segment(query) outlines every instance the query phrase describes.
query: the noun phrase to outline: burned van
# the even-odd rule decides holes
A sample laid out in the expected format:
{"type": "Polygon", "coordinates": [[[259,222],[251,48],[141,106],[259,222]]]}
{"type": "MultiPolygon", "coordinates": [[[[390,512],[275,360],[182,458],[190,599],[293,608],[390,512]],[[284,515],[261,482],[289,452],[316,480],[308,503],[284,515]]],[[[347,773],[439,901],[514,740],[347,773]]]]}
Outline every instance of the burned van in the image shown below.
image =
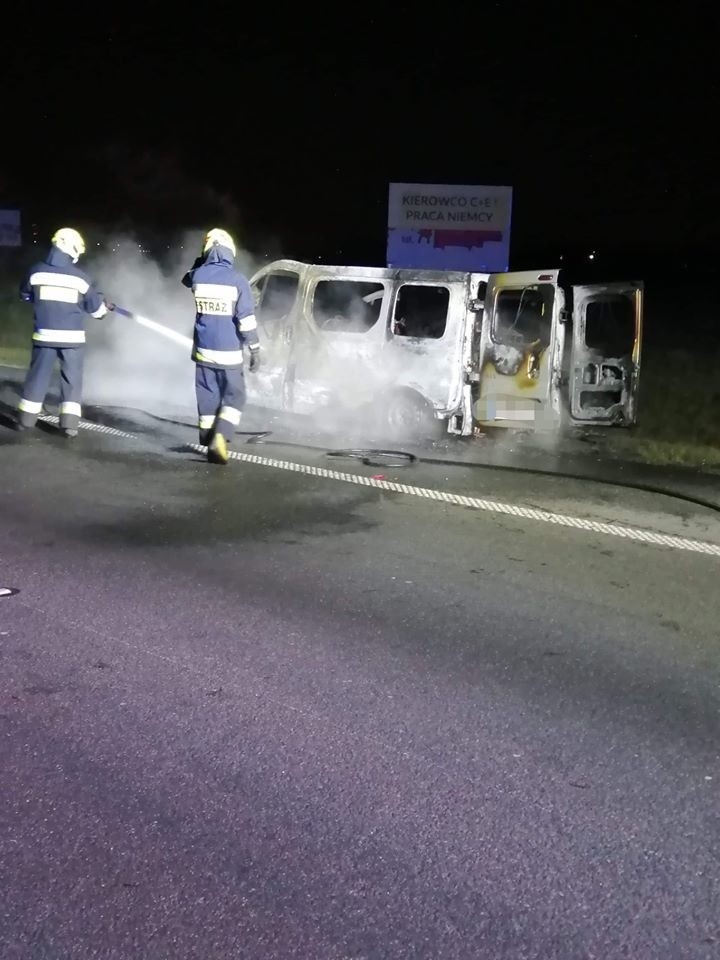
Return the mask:
{"type": "Polygon", "coordinates": [[[399,436],[432,430],[468,437],[479,426],[558,430],[567,423],[630,424],[634,422],[639,371],[643,285],[635,283],[561,289],[558,270],[493,274],[314,265],[283,259],[265,266],[251,278],[264,357],[263,372],[254,382],[257,401],[264,406],[309,415],[359,416],[366,425],[399,436]]]}

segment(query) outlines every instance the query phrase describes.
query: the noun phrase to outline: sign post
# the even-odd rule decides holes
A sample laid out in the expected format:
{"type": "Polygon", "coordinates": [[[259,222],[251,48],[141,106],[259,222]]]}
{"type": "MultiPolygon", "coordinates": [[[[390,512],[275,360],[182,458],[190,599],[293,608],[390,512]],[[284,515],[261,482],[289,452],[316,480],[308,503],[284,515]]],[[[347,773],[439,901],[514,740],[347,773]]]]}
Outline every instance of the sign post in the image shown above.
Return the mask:
{"type": "Polygon", "coordinates": [[[512,188],[508,186],[441,185],[402,183],[391,183],[389,191],[387,252],[387,266],[397,268],[450,270],[494,273],[508,271],[509,259],[512,188]]]}

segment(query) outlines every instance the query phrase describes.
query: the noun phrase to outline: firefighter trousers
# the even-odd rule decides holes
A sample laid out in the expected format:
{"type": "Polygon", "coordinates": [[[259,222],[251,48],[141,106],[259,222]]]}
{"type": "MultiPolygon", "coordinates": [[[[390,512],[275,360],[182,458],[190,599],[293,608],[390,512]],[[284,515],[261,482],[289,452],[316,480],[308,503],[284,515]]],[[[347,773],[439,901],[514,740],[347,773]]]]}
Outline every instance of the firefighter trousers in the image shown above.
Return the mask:
{"type": "Polygon", "coordinates": [[[81,405],[84,357],[83,347],[62,348],[33,345],[31,363],[23,386],[22,397],[18,405],[19,419],[21,426],[28,427],[34,426],[48,391],[56,359],[60,360],[60,399],[59,416],[61,429],[77,429],[82,414],[81,405]]]}
{"type": "Polygon", "coordinates": [[[209,444],[215,431],[221,433],[227,441],[231,440],[240,421],[246,400],[246,392],[244,374],[242,366],[227,368],[212,367],[196,364],[196,394],[199,422],[199,430],[200,444],[204,446],[209,444]]]}

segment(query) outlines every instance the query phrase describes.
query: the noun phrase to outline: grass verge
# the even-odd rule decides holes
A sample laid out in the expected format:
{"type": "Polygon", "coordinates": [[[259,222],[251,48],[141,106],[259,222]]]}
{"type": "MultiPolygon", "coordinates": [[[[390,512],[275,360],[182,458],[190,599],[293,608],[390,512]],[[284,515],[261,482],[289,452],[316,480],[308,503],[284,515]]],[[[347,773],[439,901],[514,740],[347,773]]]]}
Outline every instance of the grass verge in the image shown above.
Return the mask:
{"type": "Polygon", "coordinates": [[[647,350],[641,372],[637,427],[627,431],[609,431],[608,447],[619,456],[654,464],[693,467],[713,471],[720,470],[720,384],[717,377],[720,354],[717,349],[693,352],[686,349],[647,350]]]}
{"type": "Polygon", "coordinates": [[[720,442],[716,445],[669,440],[663,440],[639,436],[613,436],[609,437],[605,446],[606,451],[624,460],[661,466],[676,466],[699,469],[707,472],[720,474],[720,442]]]}

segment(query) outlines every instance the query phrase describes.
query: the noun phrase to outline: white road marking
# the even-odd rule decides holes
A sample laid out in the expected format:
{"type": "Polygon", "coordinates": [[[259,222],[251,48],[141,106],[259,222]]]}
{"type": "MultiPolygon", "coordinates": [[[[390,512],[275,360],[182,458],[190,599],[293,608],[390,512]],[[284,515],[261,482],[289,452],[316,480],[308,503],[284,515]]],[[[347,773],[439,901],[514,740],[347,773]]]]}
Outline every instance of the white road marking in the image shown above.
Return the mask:
{"type": "MultiPolygon", "coordinates": [[[[457,494],[323,468],[300,463],[234,451],[229,451],[229,457],[236,461],[288,471],[412,496],[428,500],[567,527],[673,549],[720,557],[720,544],[660,533],[645,529],[592,520],[494,500],[457,494]]],[[[81,420],[80,427],[91,431],[134,440],[140,439],[132,433],[81,420]]],[[[196,444],[186,444],[188,449],[201,453],[207,453],[207,447],[196,444]]],[[[57,416],[41,415],[38,419],[57,424],[59,420],[57,416]]]]}
{"type": "MultiPolygon", "coordinates": [[[[128,439],[136,440],[139,438],[134,434],[103,425],[97,424],[81,419],[79,423],[80,428],[104,434],[122,437],[128,439]]],[[[59,417],[52,415],[43,414],[38,416],[38,420],[58,425],[59,423],[59,417]]]]}

